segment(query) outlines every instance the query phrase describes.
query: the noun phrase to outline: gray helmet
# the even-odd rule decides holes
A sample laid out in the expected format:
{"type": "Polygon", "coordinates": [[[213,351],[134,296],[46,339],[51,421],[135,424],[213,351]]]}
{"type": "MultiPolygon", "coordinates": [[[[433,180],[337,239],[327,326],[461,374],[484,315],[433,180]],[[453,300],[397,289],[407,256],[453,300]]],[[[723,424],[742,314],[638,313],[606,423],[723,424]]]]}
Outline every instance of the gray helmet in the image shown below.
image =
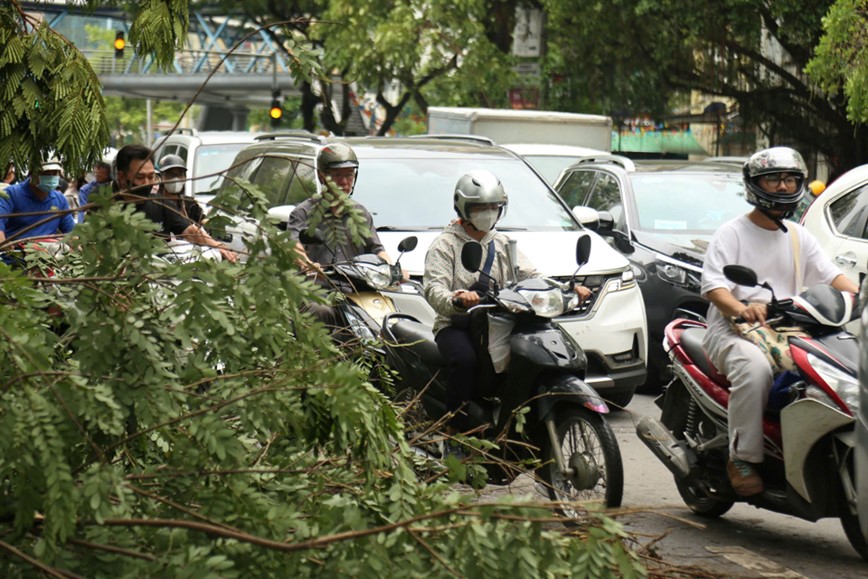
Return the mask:
{"type": "Polygon", "coordinates": [[[182,169],[186,171],[186,165],[184,160],[178,155],[171,154],[163,156],[159,161],[158,168],[161,173],[162,173],[171,169],[182,169]]]}
{"type": "Polygon", "coordinates": [[[805,195],[808,172],[807,167],[801,155],[793,149],[788,147],[772,147],[753,154],[744,165],[743,170],[745,189],[745,198],[748,203],[762,210],[784,211],[783,218],[789,217],[805,195]],[[791,173],[797,178],[798,183],[795,192],[766,191],[759,183],[759,178],[766,174],[791,173]]]}
{"type": "Polygon", "coordinates": [[[331,169],[350,168],[358,169],[359,163],[356,154],[350,146],[344,143],[332,143],[320,150],[317,162],[317,168],[321,173],[331,169]]]}
{"type": "Polygon", "coordinates": [[[508,203],[508,197],[499,179],[492,173],[486,170],[473,170],[459,178],[454,191],[454,208],[459,217],[466,221],[470,221],[470,210],[474,205],[495,204],[499,206],[500,212],[498,220],[505,216],[508,203]]]}

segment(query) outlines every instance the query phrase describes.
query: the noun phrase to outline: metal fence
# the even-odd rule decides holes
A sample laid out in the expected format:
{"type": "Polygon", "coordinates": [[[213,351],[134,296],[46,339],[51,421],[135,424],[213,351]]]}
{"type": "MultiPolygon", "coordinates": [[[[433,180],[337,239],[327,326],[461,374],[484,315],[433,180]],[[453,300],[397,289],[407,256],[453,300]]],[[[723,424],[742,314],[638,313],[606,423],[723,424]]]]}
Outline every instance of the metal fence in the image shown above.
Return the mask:
{"type": "Polygon", "coordinates": [[[234,52],[230,54],[224,51],[186,50],[177,52],[172,66],[168,69],[160,69],[152,57],[140,57],[131,51],[122,58],[116,58],[113,50],[83,50],[82,52],[98,75],[148,74],[159,75],[181,75],[209,73],[219,68],[220,74],[257,75],[274,74],[276,65],[277,73],[289,72],[284,60],[275,54],[260,54],[252,52],[234,52]]]}

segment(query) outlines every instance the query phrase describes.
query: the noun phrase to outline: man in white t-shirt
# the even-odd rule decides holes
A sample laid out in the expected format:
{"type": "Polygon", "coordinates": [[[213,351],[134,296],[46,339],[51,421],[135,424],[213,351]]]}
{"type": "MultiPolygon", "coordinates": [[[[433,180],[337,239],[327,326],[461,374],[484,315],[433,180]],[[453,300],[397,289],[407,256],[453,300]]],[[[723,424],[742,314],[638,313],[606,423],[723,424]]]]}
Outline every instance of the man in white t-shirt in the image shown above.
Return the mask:
{"type": "Polygon", "coordinates": [[[731,384],[728,410],[730,453],[727,471],[733,490],[742,497],[761,493],[764,485],[754,465],[763,461],[763,440],[762,417],[773,382],[773,370],[766,358],[757,346],[737,334],[728,321],[739,316],[749,323],[765,323],[770,292],[758,287],[737,286],[723,276],[723,267],[730,264],[747,266],[756,271],[761,281],[767,281],[781,298],[796,295],[802,288],[818,284],[829,284],[841,291],[859,292],[856,284],[849,280],[822,250],[814,236],[800,225],[789,221],[784,223],[804,196],[808,172],[801,155],[795,150],[785,147],[775,147],[754,153],[744,165],[745,198],[754,208],[747,214],[727,222],[717,230],[710,244],[704,261],[701,292],[711,303],[708,314],[708,330],[703,345],[711,360],[731,384]],[[799,256],[800,268],[795,267],[795,254],[799,256]]]}

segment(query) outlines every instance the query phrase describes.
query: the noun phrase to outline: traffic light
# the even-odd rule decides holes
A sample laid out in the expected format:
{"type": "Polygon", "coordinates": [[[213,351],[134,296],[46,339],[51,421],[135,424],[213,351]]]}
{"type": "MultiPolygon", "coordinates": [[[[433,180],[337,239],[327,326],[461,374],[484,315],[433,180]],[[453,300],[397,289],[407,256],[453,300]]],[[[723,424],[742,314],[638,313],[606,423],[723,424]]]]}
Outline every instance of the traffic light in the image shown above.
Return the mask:
{"type": "Polygon", "coordinates": [[[270,109],[269,111],[269,115],[271,119],[271,123],[272,127],[277,127],[280,125],[283,112],[280,102],[280,91],[274,91],[270,109]]]}
{"type": "Polygon", "coordinates": [[[125,45],[125,33],[122,31],[116,31],[116,37],[114,42],[115,54],[115,58],[119,59],[123,58],[125,45]]]}

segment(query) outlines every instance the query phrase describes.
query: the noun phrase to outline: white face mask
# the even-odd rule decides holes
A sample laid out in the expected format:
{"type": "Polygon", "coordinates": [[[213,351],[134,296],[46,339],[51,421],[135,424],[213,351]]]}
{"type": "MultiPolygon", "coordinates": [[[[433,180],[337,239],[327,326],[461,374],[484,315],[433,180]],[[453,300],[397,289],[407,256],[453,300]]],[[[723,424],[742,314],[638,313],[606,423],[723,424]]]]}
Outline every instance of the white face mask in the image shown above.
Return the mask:
{"type": "Polygon", "coordinates": [[[477,230],[484,232],[490,231],[496,224],[500,216],[501,210],[497,208],[492,208],[490,209],[483,209],[471,212],[469,220],[477,230]]]}
{"type": "Polygon", "coordinates": [[[164,183],[164,186],[167,192],[175,194],[180,193],[183,191],[185,183],[182,181],[172,182],[164,183]]]}

